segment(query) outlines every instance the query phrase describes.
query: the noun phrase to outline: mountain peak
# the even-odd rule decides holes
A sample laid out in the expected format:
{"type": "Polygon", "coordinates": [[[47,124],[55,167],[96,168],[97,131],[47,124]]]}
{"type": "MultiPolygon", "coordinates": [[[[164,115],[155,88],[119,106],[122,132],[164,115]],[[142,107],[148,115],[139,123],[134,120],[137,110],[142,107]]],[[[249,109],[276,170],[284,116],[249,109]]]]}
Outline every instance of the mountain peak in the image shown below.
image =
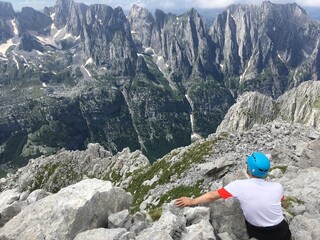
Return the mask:
{"type": "Polygon", "coordinates": [[[73,0],[57,0],[57,1],[54,7],[55,17],[54,21],[55,25],[58,29],[62,28],[66,24],[68,15],[72,4],[74,4],[73,0]]]}
{"type": "Polygon", "coordinates": [[[4,2],[0,1],[0,19],[5,19],[5,20],[9,19],[13,19],[15,15],[15,12],[11,3],[9,2],[4,2]]]}
{"type": "Polygon", "coordinates": [[[32,31],[36,31],[40,33],[45,34],[50,28],[50,26],[52,22],[51,18],[45,14],[30,7],[23,7],[20,13],[17,13],[19,24],[19,35],[21,36],[24,32],[29,30],[32,31]]]}

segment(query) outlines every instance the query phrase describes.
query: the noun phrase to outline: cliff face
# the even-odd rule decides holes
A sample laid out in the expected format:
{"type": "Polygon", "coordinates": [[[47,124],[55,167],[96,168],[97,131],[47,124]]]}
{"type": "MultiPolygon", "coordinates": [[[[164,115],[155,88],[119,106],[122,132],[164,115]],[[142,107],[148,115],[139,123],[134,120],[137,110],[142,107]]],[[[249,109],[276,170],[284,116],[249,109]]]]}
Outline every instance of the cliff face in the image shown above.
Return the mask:
{"type": "Polygon", "coordinates": [[[52,19],[48,16],[44,14],[29,7],[24,7],[17,15],[17,20],[19,24],[18,31],[20,36],[24,33],[28,31],[36,31],[42,34],[47,34],[50,32],[50,28],[52,21],[52,19]]]}
{"type": "Polygon", "coordinates": [[[154,18],[147,10],[135,5],[131,10],[128,17],[136,45],[139,46],[141,51],[152,56],[153,60],[158,66],[161,71],[171,84],[185,92],[192,108],[193,127],[193,131],[201,135],[205,136],[216,130],[217,125],[222,119],[227,109],[234,101],[231,94],[222,81],[222,76],[214,60],[213,44],[208,35],[206,27],[197,11],[194,8],[182,15],[166,14],[160,10],[156,10],[154,18]]]}
{"type": "Polygon", "coordinates": [[[237,103],[232,106],[228,111],[224,119],[221,123],[217,129],[217,132],[226,131],[240,131],[247,130],[253,127],[254,124],[264,124],[271,121],[275,119],[276,115],[276,110],[275,103],[272,98],[261,94],[256,92],[250,92],[244,94],[238,99],[237,103]]]}
{"type": "Polygon", "coordinates": [[[320,122],[319,98],[320,100],[319,91],[320,81],[309,81],[303,83],[299,86],[290,90],[275,100],[265,95],[254,92],[243,94],[238,100],[229,110],[224,119],[217,129],[217,132],[228,131],[242,131],[250,129],[256,124],[263,124],[271,121],[275,119],[280,119],[283,121],[294,123],[300,123],[314,128],[320,130],[320,122]]]}
{"type": "Polygon", "coordinates": [[[310,19],[305,10],[300,7],[296,4],[289,4],[279,5],[264,1],[260,7],[252,6],[235,5],[230,7],[217,17],[209,32],[212,39],[218,46],[216,49],[216,60],[220,65],[226,76],[226,81],[231,84],[235,81],[240,83],[240,93],[244,90],[258,90],[263,93],[276,97],[280,95],[286,90],[308,79],[319,79],[319,72],[312,70],[316,65],[319,45],[318,41],[319,31],[319,25],[310,19]],[[288,76],[292,73],[293,77],[288,76]]]}
{"type": "Polygon", "coordinates": [[[302,123],[306,125],[311,126],[319,130],[320,130],[320,82],[315,82],[311,81],[309,82],[303,82],[300,86],[289,91],[284,94],[277,99],[280,105],[279,114],[281,118],[287,121],[292,122],[297,122],[302,123]]]}
{"type": "Polygon", "coordinates": [[[0,2],[0,44],[4,43],[14,35],[14,34],[8,22],[9,21],[14,19],[15,13],[12,4],[8,2],[0,2]]]}

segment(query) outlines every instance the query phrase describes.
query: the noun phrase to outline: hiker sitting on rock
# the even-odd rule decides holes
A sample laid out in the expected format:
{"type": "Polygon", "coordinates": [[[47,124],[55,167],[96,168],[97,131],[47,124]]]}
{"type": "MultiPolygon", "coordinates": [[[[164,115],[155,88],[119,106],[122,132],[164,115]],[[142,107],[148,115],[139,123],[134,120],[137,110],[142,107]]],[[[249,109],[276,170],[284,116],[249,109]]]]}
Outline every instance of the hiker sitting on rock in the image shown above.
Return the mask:
{"type": "Polygon", "coordinates": [[[283,197],[283,186],[279,183],[273,182],[269,182],[264,179],[267,175],[270,168],[270,161],[263,153],[255,152],[247,158],[247,172],[250,177],[249,179],[234,181],[216,191],[213,191],[206,193],[199,197],[195,198],[182,197],[176,200],[176,206],[183,207],[206,203],[222,198],[226,200],[227,199],[234,197],[238,199],[246,221],[245,221],[249,238],[253,237],[260,240],[287,240],[291,239],[291,233],[288,224],[284,219],[281,204],[283,197]]]}

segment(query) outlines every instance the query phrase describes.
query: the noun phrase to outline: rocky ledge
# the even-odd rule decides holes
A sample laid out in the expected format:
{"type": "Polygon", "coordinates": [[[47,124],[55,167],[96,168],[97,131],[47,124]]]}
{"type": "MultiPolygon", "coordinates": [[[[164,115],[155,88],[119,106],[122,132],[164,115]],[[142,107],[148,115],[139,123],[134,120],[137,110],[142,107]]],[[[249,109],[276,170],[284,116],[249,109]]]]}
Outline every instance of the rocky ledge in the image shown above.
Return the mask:
{"type": "Polygon", "coordinates": [[[194,143],[187,147],[176,149],[152,165],[148,161],[139,151],[133,152],[126,149],[114,156],[97,144],[89,144],[86,151],[61,151],[55,155],[30,160],[28,165],[15,173],[1,179],[0,184],[0,239],[74,239],[166,239],[220,239],[225,240],[248,239],[241,210],[236,200],[225,202],[220,200],[214,203],[190,208],[180,209],[174,206],[173,200],[181,195],[196,196],[204,192],[218,188],[236,179],[246,178],[245,158],[253,151],[264,151],[270,158],[273,165],[267,180],[280,182],[285,188],[285,199],[283,203],[283,210],[289,222],[295,240],[318,240],[320,235],[319,229],[315,227],[320,225],[319,197],[320,187],[318,183],[320,146],[319,131],[296,123],[291,124],[277,121],[262,125],[255,124],[249,131],[233,132],[222,131],[207,138],[194,143]]]}

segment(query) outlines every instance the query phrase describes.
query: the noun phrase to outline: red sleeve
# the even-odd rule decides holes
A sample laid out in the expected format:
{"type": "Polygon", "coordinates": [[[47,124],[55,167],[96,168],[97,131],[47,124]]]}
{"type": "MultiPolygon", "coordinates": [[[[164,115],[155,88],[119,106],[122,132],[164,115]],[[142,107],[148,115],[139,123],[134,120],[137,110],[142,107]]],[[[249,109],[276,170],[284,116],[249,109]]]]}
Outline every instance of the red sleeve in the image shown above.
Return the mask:
{"type": "Polygon", "coordinates": [[[230,197],[232,197],[232,193],[231,195],[225,188],[221,188],[217,190],[217,191],[221,198],[223,198],[225,200],[230,197]]]}
{"type": "Polygon", "coordinates": [[[284,200],[284,195],[282,195],[281,202],[284,200]]]}

